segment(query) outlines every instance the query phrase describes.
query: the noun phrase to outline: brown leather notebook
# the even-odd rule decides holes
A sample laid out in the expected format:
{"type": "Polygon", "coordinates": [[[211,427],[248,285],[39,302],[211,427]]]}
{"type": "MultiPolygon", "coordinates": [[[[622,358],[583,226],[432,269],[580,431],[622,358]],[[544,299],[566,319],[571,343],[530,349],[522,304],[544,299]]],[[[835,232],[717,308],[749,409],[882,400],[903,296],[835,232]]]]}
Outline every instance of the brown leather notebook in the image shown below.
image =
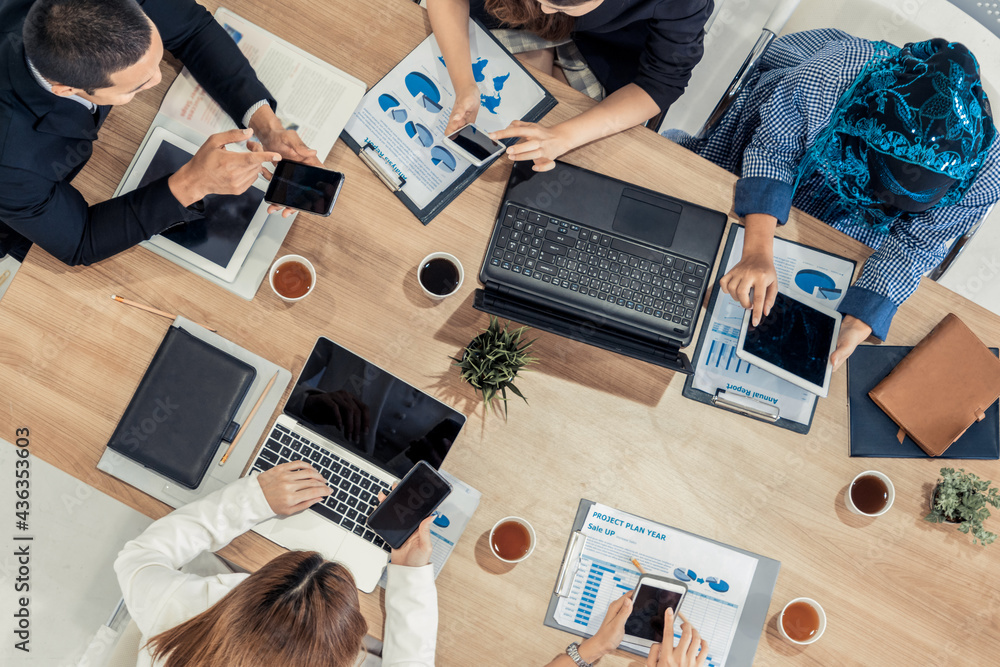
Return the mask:
{"type": "Polygon", "coordinates": [[[930,456],[939,456],[975,422],[984,419],[986,409],[1000,397],[1000,362],[957,316],[949,313],[868,395],[900,428],[898,440],[906,434],[930,456]]]}

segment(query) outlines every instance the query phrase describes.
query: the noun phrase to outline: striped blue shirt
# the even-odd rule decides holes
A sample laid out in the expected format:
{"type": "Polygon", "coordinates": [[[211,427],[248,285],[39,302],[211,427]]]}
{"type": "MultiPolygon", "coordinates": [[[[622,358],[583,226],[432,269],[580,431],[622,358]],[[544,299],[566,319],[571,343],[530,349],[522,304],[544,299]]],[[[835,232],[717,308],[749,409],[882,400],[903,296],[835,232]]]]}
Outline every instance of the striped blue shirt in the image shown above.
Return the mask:
{"type": "MultiPolygon", "coordinates": [[[[801,184],[796,193],[792,191],[802,157],[828,122],[837,103],[874,53],[873,43],[834,29],[822,29],[788,35],[775,40],[767,51],[756,74],[736,100],[714,133],[702,142],[680,132],[667,132],[669,138],[740,176],[735,193],[735,212],[741,217],[754,212],[774,215],[782,224],[787,221],[791,204],[810,215],[822,217],[830,200],[836,197],[815,177],[801,184]]],[[[887,235],[842,219],[824,219],[826,223],[875,249],[838,309],[870,325],[876,337],[885,339],[897,308],[917,289],[921,276],[941,262],[954,239],[969,230],[1000,197],[1000,141],[995,141],[974,183],[958,203],[903,217],[891,225],[887,235]]]]}

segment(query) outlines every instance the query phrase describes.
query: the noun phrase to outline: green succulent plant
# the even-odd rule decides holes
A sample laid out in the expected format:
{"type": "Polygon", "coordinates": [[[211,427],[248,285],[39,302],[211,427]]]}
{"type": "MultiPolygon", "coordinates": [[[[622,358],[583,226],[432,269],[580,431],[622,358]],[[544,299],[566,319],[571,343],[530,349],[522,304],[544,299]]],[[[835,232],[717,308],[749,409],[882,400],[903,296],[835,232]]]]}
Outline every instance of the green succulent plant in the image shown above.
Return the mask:
{"type": "Polygon", "coordinates": [[[974,544],[978,543],[984,546],[992,543],[998,535],[984,529],[983,522],[991,515],[987,505],[1000,509],[1000,496],[996,487],[991,487],[991,481],[982,479],[971,473],[966,473],[963,469],[941,468],[940,473],[942,478],[935,488],[931,503],[931,511],[924,519],[930,522],[939,523],[943,522],[958,523],[958,530],[963,533],[972,535],[974,544]]]}
{"type": "Polygon", "coordinates": [[[462,379],[469,383],[483,399],[488,409],[495,411],[494,399],[498,398],[503,403],[505,419],[507,415],[507,389],[527,403],[526,399],[514,383],[520,370],[536,362],[536,358],[529,356],[529,350],[536,339],[524,340],[525,326],[510,331],[507,321],[502,326],[497,318],[491,316],[490,325],[469,343],[461,358],[453,357],[454,364],[460,368],[462,379]]]}

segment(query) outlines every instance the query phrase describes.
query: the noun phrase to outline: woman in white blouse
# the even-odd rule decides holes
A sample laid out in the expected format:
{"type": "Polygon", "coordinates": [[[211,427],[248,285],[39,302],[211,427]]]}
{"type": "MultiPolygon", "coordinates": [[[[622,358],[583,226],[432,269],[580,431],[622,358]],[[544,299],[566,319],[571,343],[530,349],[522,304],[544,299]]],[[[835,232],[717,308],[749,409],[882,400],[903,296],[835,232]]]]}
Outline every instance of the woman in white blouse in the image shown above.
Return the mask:
{"type": "MultiPolygon", "coordinates": [[[[251,574],[225,574],[207,577],[183,573],[179,569],[204,551],[216,551],[263,520],[304,510],[330,493],[327,483],[308,463],[294,462],[277,466],[259,475],[245,477],[158,520],[123,548],[114,565],[129,611],[143,635],[138,667],[263,667],[351,667],[372,659],[361,647],[368,626],[360,612],[358,594],[351,573],[341,565],[324,560],[317,552],[286,552],[251,574]]],[[[434,665],[437,627],[437,600],[430,560],[431,548],[428,518],[401,549],[392,551],[385,597],[386,615],[382,667],[434,665]]]]}

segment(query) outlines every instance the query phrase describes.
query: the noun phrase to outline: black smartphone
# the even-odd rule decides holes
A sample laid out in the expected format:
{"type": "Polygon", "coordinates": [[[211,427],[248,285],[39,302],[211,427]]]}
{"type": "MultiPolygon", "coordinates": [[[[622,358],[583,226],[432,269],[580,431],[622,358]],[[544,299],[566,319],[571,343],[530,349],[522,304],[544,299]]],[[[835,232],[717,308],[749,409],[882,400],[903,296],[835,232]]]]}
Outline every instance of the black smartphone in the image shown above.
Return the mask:
{"type": "Polygon", "coordinates": [[[331,170],[288,160],[282,160],[277,163],[264,199],[269,203],[291,208],[322,216],[330,216],[345,179],[344,174],[331,170]]]}
{"type": "Polygon", "coordinates": [[[375,508],[367,519],[367,525],[394,549],[399,549],[417,529],[421,521],[428,517],[452,491],[451,485],[432,466],[421,460],[408,472],[382,503],[375,508]]]}
{"type": "MultiPolygon", "coordinates": [[[[668,608],[673,610],[675,615],[687,592],[687,585],[674,579],[652,575],[642,575],[633,594],[633,609],[625,624],[624,641],[647,647],[663,641],[665,636],[672,635],[673,630],[664,627],[664,614],[668,608]]],[[[672,637],[667,640],[672,641],[672,637]]]]}

